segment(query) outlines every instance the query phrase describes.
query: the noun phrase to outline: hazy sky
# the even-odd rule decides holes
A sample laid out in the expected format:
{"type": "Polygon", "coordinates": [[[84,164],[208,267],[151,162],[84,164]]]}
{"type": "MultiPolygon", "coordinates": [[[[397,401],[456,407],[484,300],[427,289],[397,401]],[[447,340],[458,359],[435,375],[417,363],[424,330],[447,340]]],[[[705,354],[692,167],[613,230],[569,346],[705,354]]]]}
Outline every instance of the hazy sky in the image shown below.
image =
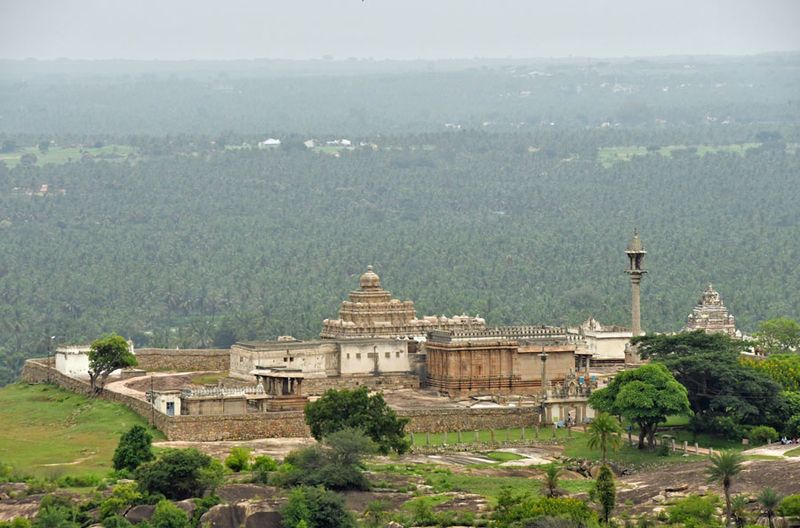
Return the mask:
{"type": "Polygon", "coordinates": [[[800,50],[800,0],[551,0],[289,0],[0,0],[0,58],[164,59],[311,58],[330,54],[335,57],[422,58],[611,56],[645,56],[679,54],[750,54],[771,51],[800,50]]]}

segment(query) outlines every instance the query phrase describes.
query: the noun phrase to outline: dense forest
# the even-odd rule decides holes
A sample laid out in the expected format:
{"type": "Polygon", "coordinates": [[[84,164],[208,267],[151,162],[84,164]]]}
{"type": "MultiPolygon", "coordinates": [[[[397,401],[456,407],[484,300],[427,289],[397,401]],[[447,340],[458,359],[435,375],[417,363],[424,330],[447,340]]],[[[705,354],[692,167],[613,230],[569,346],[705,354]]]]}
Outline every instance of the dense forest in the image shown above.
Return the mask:
{"type": "Polygon", "coordinates": [[[0,303],[0,384],[12,380],[26,357],[44,353],[51,342],[85,342],[111,330],[133,338],[138,346],[226,346],[236,339],[315,336],[370,263],[397,297],[415,300],[418,314],[479,314],[491,324],[527,323],[574,324],[591,315],[605,323],[627,324],[630,300],[623,249],[637,226],[648,249],[642,303],[645,330],[677,331],[707,283],[713,282],[746,332],[768,317],[800,315],[800,156],[799,56],[783,55],[738,59],[685,59],[606,62],[368,65],[352,62],[301,66],[252,64],[239,68],[118,65],[0,63],[0,303]],[[282,139],[280,146],[258,147],[268,136],[282,139]]]}

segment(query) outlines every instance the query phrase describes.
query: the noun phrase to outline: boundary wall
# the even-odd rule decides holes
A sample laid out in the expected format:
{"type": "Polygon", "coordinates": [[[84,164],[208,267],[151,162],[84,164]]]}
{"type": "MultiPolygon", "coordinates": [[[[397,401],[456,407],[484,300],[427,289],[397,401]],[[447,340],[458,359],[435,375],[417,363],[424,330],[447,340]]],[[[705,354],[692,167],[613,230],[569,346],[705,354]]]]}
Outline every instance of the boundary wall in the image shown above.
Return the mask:
{"type": "MultiPolygon", "coordinates": [[[[310,433],[302,411],[294,411],[228,415],[168,416],[154,410],[148,402],[129,395],[104,390],[99,397],[126,405],[166,435],[168,440],[197,441],[246,440],[261,438],[308,437],[310,433]]],[[[480,429],[498,429],[533,426],[538,422],[539,408],[456,408],[404,409],[396,410],[398,416],[408,418],[409,422],[405,429],[409,432],[473,431],[480,429]]],[[[46,359],[26,360],[21,379],[28,383],[51,383],[80,394],[91,394],[88,381],[69,377],[49,366],[46,359]]]]}
{"type": "Polygon", "coordinates": [[[141,348],[134,351],[138,363],[137,368],[149,371],[157,371],[170,370],[179,372],[198,371],[230,371],[230,349],[171,349],[141,348]]]}

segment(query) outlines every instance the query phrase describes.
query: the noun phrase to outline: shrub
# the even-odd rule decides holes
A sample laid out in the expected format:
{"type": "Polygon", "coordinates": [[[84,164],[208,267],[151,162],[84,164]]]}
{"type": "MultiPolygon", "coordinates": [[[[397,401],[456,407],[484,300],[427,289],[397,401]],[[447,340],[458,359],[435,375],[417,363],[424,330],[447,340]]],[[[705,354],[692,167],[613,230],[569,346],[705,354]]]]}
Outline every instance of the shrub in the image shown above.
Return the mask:
{"type": "Polygon", "coordinates": [[[756,445],[771,443],[775,441],[779,438],[778,432],[772,427],[761,425],[752,428],[749,433],[749,441],[756,445]]]}
{"type": "Polygon", "coordinates": [[[528,526],[538,519],[544,517],[551,517],[569,520],[580,525],[594,525],[598,523],[597,515],[582,501],[576,499],[566,498],[536,497],[527,494],[515,495],[507,488],[502,490],[498,500],[498,504],[492,516],[499,526],[515,525],[528,526]]]}
{"type": "Polygon", "coordinates": [[[255,457],[254,461],[251,467],[253,474],[253,481],[259,483],[264,484],[268,483],[270,474],[278,469],[278,464],[273,458],[264,455],[255,457]]]}
{"type": "Polygon", "coordinates": [[[154,456],[152,452],[152,437],[142,425],[134,425],[132,428],[122,435],[113,456],[113,465],[115,470],[119,470],[126,469],[130,471],[134,470],[143,463],[153,460],[154,456]]]}
{"type": "Polygon", "coordinates": [[[87,475],[75,476],[68,475],[60,477],[57,481],[58,487],[98,487],[102,482],[102,478],[96,475],[91,474],[87,475]]]}
{"type": "Polygon", "coordinates": [[[789,495],[782,499],[778,508],[778,513],[783,516],[800,517],[800,494],[793,495],[789,495]]]}
{"type": "Polygon", "coordinates": [[[10,521],[0,521],[0,528],[32,528],[32,522],[26,518],[18,517],[10,521]]]}
{"type": "Polygon", "coordinates": [[[160,494],[169,499],[180,500],[193,497],[201,496],[208,490],[213,490],[221,481],[223,477],[223,469],[220,463],[195,449],[170,449],[161,454],[158,459],[141,465],[134,471],[141,493],[160,494]]]}
{"type": "Polygon", "coordinates": [[[100,504],[100,518],[104,519],[123,514],[127,509],[142,499],[142,495],[139,491],[136,483],[131,482],[117,485],[112,492],[111,495],[100,504]]]}
{"type": "Polygon", "coordinates": [[[286,505],[281,509],[282,523],[285,528],[294,528],[303,523],[310,528],[356,528],[355,518],[347,511],[343,500],[340,496],[321,487],[310,487],[302,486],[292,490],[286,505]]]}
{"type": "Polygon", "coordinates": [[[791,438],[795,438],[800,437],[800,414],[792,417],[788,420],[784,433],[787,437],[791,438]]]}
{"type": "Polygon", "coordinates": [[[157,505],[149,523],[153,528],[191,528],[187,513],[168,500],[162,500],[157,505]]]}
{"type": "Polygon", "coordinates": [[[103,520],[102,525],[105,528],[132,528],[133,525],[126,519],[120,515],[115,515],[103,520]]]}
{"type": "Polygon", "coordinates": [[[248,469],[251,453],[250,449],[243,447],[233,447],[229,455],[225,460],[225,466],[237,473],[248,469]]]}
{"type": "Polygon", "coordinates": [[[703,497],[691,495],[687,497],[679,500],[668,508],[669,524],[683,524],[685,528],[705,528],[723,526],[715,517],[715,512],[719,499],[715,496],[703,497]]]}

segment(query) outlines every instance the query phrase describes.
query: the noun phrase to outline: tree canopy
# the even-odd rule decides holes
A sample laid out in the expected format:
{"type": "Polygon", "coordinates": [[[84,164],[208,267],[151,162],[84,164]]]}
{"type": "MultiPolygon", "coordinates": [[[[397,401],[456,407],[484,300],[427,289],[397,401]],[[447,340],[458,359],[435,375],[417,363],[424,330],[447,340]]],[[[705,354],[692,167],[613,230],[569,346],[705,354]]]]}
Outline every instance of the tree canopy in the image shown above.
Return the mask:
{"type": "Polygon", "coordinates": [[[122,337],[115,334],[111,334],[92,342],[89,354],[89,373],[91,385],[94,391],[98,391],[102,389],[108,376],[115,370],[128,367],[135,366],[137,362],[135,357],[131,351],[128,342],[122,337]]]}
{"type": "Polygon", "coordinates": [[[614,415],[622,416],[639,425],[639,449],[645,448],[645,438],[649,448],[653,449],[658,424],[665,422],[668,415],[685,415],[691,413],[686,388],[677,381],[663,364],[651,363],[634,369],[621,372],[616,375],[608,386],[592,393],[589,402],[594,408],[614,415]]]}
{"type": "Polygon", "coordinates": [[[405,438],[404,428],[408,420],[401,418],[387,405],[381,393],[370,395],[365,387],[355,389],[329,390],[317,401],[308,403],[305,409],[305,419],[311,430],[312,436],[318,440],[322,440],[332,434],[345,428],[360,429],[376,443],[380,452],[386,454],[391,451],[403,454],[410,446],[409,440],[405,438]]]}
{"type": "Polygon", "coordinates": [[[783,413],[784,403],[779,385],[763,373],[743,365],[740,361],[741,352],[747,344],[720,333],[708,334],[700,331],[667,335],[650,335],[633,338],[642,357],[664,365],[688,391],[688,398],[694,415],[692,423],[697,430],[715,430],[728,429],[731,436],[742,435],[736,424],[756,425],[767,424],[778,426],[787,418],[783,413]]]}
{"type": "Polygon", "coordinates": [[[756,346],[765,353],[770,354],[793,352],[800,352],[800,323],[788,317],[779,317],[759,323],[758,331],[754,335],[757,340],[756,346]]]}

